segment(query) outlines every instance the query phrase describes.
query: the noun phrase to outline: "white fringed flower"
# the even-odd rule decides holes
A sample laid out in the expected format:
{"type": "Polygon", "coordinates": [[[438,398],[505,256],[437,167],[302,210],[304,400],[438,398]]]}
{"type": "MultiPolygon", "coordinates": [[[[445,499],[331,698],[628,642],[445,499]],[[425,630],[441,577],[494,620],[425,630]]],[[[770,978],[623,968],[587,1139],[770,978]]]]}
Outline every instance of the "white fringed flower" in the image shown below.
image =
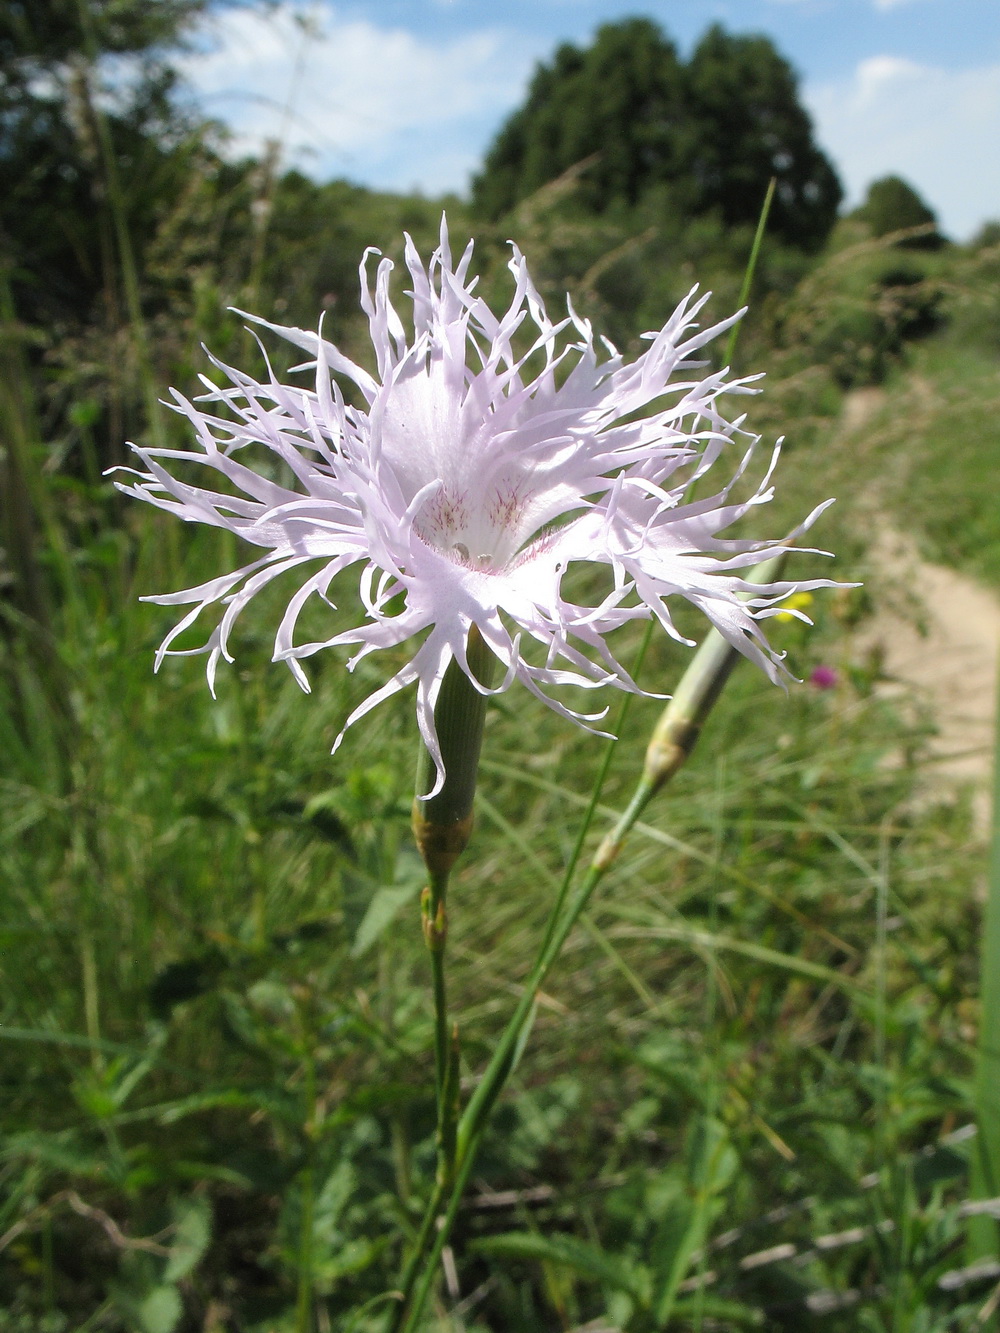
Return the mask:
{"type": "Polygon", "coordinates": [[[473,625],[505,669],[496,693],[519,681],[558,713],[585,724],[603,715],[575,713],[547,692],[559,685],[637,687],[606,644],[606,634],[630,620],[652,615],[677,639],[666,600],[676,594],[697,605],[733,646],[776,679],[780,658],[770,650],[758,625],[789,593],[818,583],[747,584],[738,572],[788,543],[722,539],[716,534],[771,497],[770,472],[750,500],[731,502],[731,483],[712,497],[685,503],[685,492],[719,457],[740,427],[720,414],[721,395],[751,393],[746,381],[727,380],[725,371],[698,378],[693,354],[738,317],[699,332],[695,320],[705,301],[691,293],[631,365],[607,342],[600,361],[590,325],[574,313],[553,325],[516,247],[509,265],[516,285],[510,307],[498,318],[474,292],[477,279],[468,277],[472,245],[454,266],[443,222],[440,244],[426,268],[407,237],[414,331],[410,342],[389,296],[390,260],[381,258],[370,290],[367,251],[361,266],[362,297],[379,369],[375,378],[317,334],[255,321],[306,351],[314,387],[282,385],[270,369],[262,382],[215,361],[230,382],[196,401],[223,404],[228,415],[215,416],[175,393],[177,409],[191,419],[198,441],[190,450],[134,448],[147,469],[119,488],[185,519],[228,529],[263,551],[259,558],[204,585],[147,600],[192,607],[163,641],[156,657],[205,651],[210,687],[237,617],[259,590],[283,572],[301,571],[275,638],[274,659],[286,661],[304,690],[310,688],[299,661],[326,647],[353,646],[349,669],[374,649],[387,649],[427,632],[410,660],[352,712],[343,729],[415,681],[418,727],[442,777],[433,710],[445,671],[452,659],[472,678],[465,655],[473,625]],[[318,642],[296,643],[296,620],[311,596],[326,600],[333,578],[357,563],[363,623],[318,642]],[[578,605],[562,596],[563,575],[574,561],[599,562],[610,570],[606,594],[597,606],[578,605]],[[217,603],[225,609],[205,646],[192,651],[171,646],[208,606],[217,603]],[[223,491],[189,485],[167,471],[170,463],[203,465],[226,478],[223,491]],[[248,446],[264,447],[279,465],[260,471],[241,460],[248,446]],[[356,385],[365,406],[345,403],[338,378],[356,385]],[[523,352],[514,351],[514,337],[529,320],[534,328],[523,352]],[[526,638],[542,646],[529,656],[521,652],[526,638]]]}

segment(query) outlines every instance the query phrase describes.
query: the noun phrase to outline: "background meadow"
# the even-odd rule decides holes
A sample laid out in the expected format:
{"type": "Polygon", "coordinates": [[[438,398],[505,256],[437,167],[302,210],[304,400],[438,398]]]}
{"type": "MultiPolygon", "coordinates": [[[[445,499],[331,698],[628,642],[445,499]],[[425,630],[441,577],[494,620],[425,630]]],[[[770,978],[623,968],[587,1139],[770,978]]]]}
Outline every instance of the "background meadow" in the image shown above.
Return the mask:
{"type": "MultiPolygon", "coordinates": [[[[269,656],[282,590],[254,605],[213,703],[197,658],[150,665],[172,615],[137,598],[203,581],[238,558],[227,536],[181,526],[116,495],[104,469],[127,462],[125,440],[181,444],[184,424],[159,403],[170,385],[196,393],[206,345],[226,363],[260,369],[260,353],[231,305],[308,328],[323,309],[328,336],[368,364],[356,264],[369,244],[400,260],[403,230],[428,254],[445,207],[454,239],[474,235],[486,293],[503,300],[508,236],[521,244],[552,310],[565,294],[618,345],[634,353],[696,280],[713,289],[716,319],[734,308],[773,154],[714,164],[718,177],[753,164],[736,197],[693,173],[734,105],[704,109],[697,153],[646,181],[622,178],[601,133],[620,140],[604,56],[666,68],[654,24],[611,25],[589,56],[557,58],[487,162],[471,201],[391,195],[281,170],[280,156],[230,161],[212,129],[172,100],[169,55],[192,6],[81,3],[9,8],[0,30],[0,304],[3,552],[0,561],[0,1328],[5,1333],[319,1333],[376,1328],[434,1171],[431,1010],[417,905],[423,874],[408,831],[416,741],[409,695],[378,709],[328,756],[347,711],[404,659],[386,652],[349,675],[334,652],[311,659],[309,699],[269,656]],[[530,134],[549,115],[580,130],[543,161],[530,134]],[[107,87],[107,58],[129,55],[135,77],[107,87]]],[[[762,254],[737,367],[768,372],[749,424],[787,443],[766,521],[776,535],[831,493],[839,497],[814,534],[853,589],[816,596],[815,627],[771,622],[797,676],[834,667],[836,686],[776,690],[746,666],[736,671],[690,764],[649,813],[584,918],[540,999],[535,1031],[489,1133],[426,1326],[444,1332],[686,1329],[971,1330],[996,1326],[998,1240],[971,1174],[986,832],[969,788],[942,781],[933,707],[886,671],[875,612],[891,604],[920,625],[922,586],[879,559],[879,525],[909,534],[925,558],[1000,586],[1000,515],[991,483],[1000,460],[1000,226],[958,246],[904,182],[884,182],[847,216],[807,137],[800,155],[814,174],[789,185],[762,254]],[[824,208],[801,218],[792,206],[819,178],[824,208]],[[705,1244],[687,1244],[690,1209],[704,1218],[705,1244]]],[[[512,690],[489,709],[474,843],[453,880],[451,966],[468,1089],[516,1000],[605,747],[512,690]]],[[[781,56],[718,32],[677,76],[777,96],[794,126],[794,84],[774,94],[781,56]]],[[[628,796],[660,704],[637,698],[626,714],[592,835],[595,843],[628,796]]],[[[648,689],[670,690],[689,652],[656,636],[641,671],[648,689]]],[[[801,556],[796,571],[827,573],[819,557],[801,556]]]]}

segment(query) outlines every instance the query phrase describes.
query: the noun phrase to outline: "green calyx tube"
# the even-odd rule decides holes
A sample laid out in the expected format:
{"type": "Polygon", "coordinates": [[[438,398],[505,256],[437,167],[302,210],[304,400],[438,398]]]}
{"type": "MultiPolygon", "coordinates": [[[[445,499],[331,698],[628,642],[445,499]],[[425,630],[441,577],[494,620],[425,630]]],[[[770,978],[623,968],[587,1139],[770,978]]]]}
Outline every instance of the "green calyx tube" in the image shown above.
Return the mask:
{"type": "MultiPolygon", "coordinates": [[[[435,709],[435,719],[446,777],[442,789],[433,797],[424,800],[421,794],[431,789],[435,779],[435,766],[428,751],[422,745],[417,770],[417,794],[413,808],[413,829],[417,844],[432,879],[446,877],[472,835],[473,805],[486,709],[486,697],[476,689],[460,666],[453,660],[447,669],[435,709]]],[[[477,680],[488,689],[492,679],[496,660],[474,624],[470,630],[467,647],[467,661],[477,680]]]]}

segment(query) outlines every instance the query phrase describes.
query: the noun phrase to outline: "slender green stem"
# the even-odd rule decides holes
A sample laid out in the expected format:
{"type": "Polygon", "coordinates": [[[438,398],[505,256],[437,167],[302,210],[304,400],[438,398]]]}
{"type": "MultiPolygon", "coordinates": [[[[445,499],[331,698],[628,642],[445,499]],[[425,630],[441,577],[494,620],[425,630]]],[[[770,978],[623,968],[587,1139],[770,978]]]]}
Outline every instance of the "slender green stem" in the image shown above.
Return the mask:
{"type": "MultiPolygon", "coordinates": [[[[777,183],[777,177],[772,177],[768,185],[747,264],[737,305],[741,308],[746,305],[749,297],[770,212],[777,183]]],[[[731,328],[725,349],[724,363],[732,367],[738,336],[743,324],[741,320],[731,328]]]]}
{"type": "MultiPolygon", "coordinates": [[[[532,970],[518,1004],[457,1127],[451,1194],[444,1216],[438,1214],[445,1193],[441,1171],[403,1275],[400,1299],[390,1315],[388,1333],[415,1333],[444,1248],[447,1244],[489,1115],[516,1062],[516,1056],[530,1030],[538,992],[601,879],[613,865],[623,843],[654,795],[687,760],[700,734],[702,723],[720,694],[739,655],[714,629],[707,637],[682,678],[678,691],[664,712],[648,747],[643,773],[629,805],[599,847],[580,886],[566,909],[572,881],[610,766],[617,739],[608,745],[532,970]],[[433,1235],[433,1243],[417,1281],[423,1251],[433,1235]]],[[[739,304],[744,305],[750,291],[776,186],[773,177],[766,193],[745,274],[739,304]]],[[[783,555],[752,570],[747,580],[765,584],[778,576],[783,555]]],[[[651,639],[653,621],[649,621],[633,673],[636,677],[651,639]]],[[[731,366],[741,325],[735,324],[726,345],[726,362],[731,366]]],[[[625,695],[615,736],[620,735],[632,697],[625,695]]],[[[439,1091],[439,1109],[445,1102],[439,1091]]]]}
{"type": "MultiPolygon", "coordinates": [[[[459,1163],[450,1197],[444,1214],[439,1217],[436,1208],[431,1220],[431,1226],[422,1229],[422,1234],[429,1239],[437,1222],[433,1243],[410,1302],[405,1298],[396,1311],[401,1318],[405,1316],[405,1322],[395,1322],[392,1327],[400,1333],[413,1333],[418,1325],[440,1262],[441,1256],[453,1229],[455,1220],[473,1167],[479,1139],[459,1163]]],[[[413,1277],[415,1278],[420,1255],[415,1251],[412,1260],[413,1277]]],[[[438,1199],[438,1208],[443,1199],[438,1199]]]]}
{"type": "MultiPolygon", "coordinates": [[[[623,699],[614,734],[608,743],[554,903],[550,912],[540,950],[540,955],[551,942],[567,897],[585,840],[598,806],[613,755],[633,698],[632,694],[626,694],[623,699]]],[[[431,1198],[401,1278],[399,1302],[390,1313],[388,1333],[394,1333],[408,1309],[418,1271],[425,1254],[446,1193],[445,1183],[439,1170],[431,1198]]],[[[454,1176],[449,1214],[441,1221],[447,1237],[476,1153],[466,1153],[464,1159],[458,1158],[459,1141],[457,1134],[451,1172],[454,1176]]],[[[518,1031],[534,1007],[534,990],[529,981],[511,1023],[520,1019],[518,1031]]],[[[633,679],[638,674],[651,639],[653,625],[649,622],[632,670],[633,679]]],[[[442,1028],[437,1019],[444,1014],[443,1002],[436,1013],[436,1048],[440,1050],[442,1028]]],[[[483,1081],[497,1062],[496,1052],[483,1081]]],[[[430,1262],[431,1272],[436,1269],[437,1257],[430,1262]]],[[[435,1247],[436,1255],[440,1258],[440,1248],[435,1247]]],[[[439,1135],[441,1125],[439,1100],[439,1135]]]]}
{"type": "MultiPolygon", "coordinates": [[[[414,1333],[433,1283],[442,1252],[449,1238],[489,1115],[510,1070],[514,1050],[534,1005],[536,995],[558,957],[564,944],[599,883],[614,862],[614,855],[608,856],[605,850],[610,846],[619,847],[655,793],[657,787],[642,778],[628,807],[598,850],[564,914],[540,953],[516,1011],[505,1030],[500,1043],[459,1124],[458,1163],[448,1207],[438,1222],[436,1233],[404,1320],[398,1327],[399,1333],[414,1333]]],[[[422,1235],[429,1239],[434,1230],[433,1223],[422,1228],[422,1235]]],[[[440,1206],[440,1199],[435,1199],[435,1209],[440,1206]]]]}
{"type": "Polygon", "coordinates": [[[446,972],[445,966],[447,929],[447,890],[449,873],[430,874],[430,881],[422,896],[423,929],[431,960],[433,997],[435,1014],[434,1037],[436,1090],[438,1099],[439,1119],[448,1059],[448,1026],[446,972]]]}
{"type": "MultiPolygon", "coordinates": [[[[600,801],[615,751],[634,698],[634,694],[626,693],[622,701],[614,731],[606,746],[604,755],[593,784],[589,801],[579,826],[576,839],[564,872],[555,902],[550,912],[541,947],[543,950],[551,939],[566,900],[587,836],[600,801]]],[[[633,679],[637,679],[651,641],[655,622],[651,618],[647,623],[631,672],[633,679]]]]}
{"type": "Polygon", "coordinates": [[[431,953],[435,1011],[435,1065],[439,1104],[439,1123],[443,1109],[442,1100],[447,1068],[448,1028],[448,1018],[445,961],[444,950],[431,953]]]}
{"type": "MultiPolygon", "coordinates": [[[[419,1229],[402,1273],[396,1303],[390,1307],[386,1333],[394,1333],[399,1329],[402,1318],[410,1307],[411,1298],[420,1265],[427,1251],[435,1225],[438,1221],[440,1209],[447,1192],[447,1187],[443,1179],[438,1176],[419,1229]]],[[[464,1189],[464,1184],[468,1174],[459,1167],[455,1180],[455,1187],[464,1189]]]]}
{"type": "MultiPolygon", "coordinates": [[[[537,996],[569,936],[602,879],[615,862],[626,839],[657,792],[672,778],[692,752],[704,723],[740,655],[718,632],[712,629],[693,658],[653,732],[642,773],[630,802],[598,847],[583,878],[563,909],[564,893],[560,894],[539,952],[517,1006],[459,1122],[454,1182],[446,1211],[436,1222],[426,1220],[420,1231],[425,1244],[434,1237],[418,1280],[415,1276],[419,1261],[416,1248],[406,1269],[414,1277],[403,1284],[402,1299],[393,1316],[390,1333],[414,1333],[432,1285],[443,1248],[447,1241],[490,1113],[511,1072],[531,1021],[537,996]]],[[[778,556],[749,573],[747,581],[767,583],[778,577],[785,556],[778,556]]],[[[443,1197],[436,1190],[427,1213],[437,1212],[443,1197]]]]}
{"type": "MultiPolygon", "coordinates": [[[[448,927],[447,896],[451,869],[471,837],[474,797],[485,716],[485,697],[454,660],[446,671],[435,710],[435,722],[445,776],[440,790],[430,797],[438,771],[430,753],[422,746],[417,775],[417,793],[413,810],[413,831],[428,873],[428,882],[421,896],[423,934],[431,959],[434,1024],[435,1082],[437,1108],[438,1187],[442,1192],[454,1177],[456,1132],[459,1107],[459,1053],[457,1029],[449,1023],[447,996],[446,959],[448,927]]],[[[496,660],[474,626],[467,644],[468,665],[479,682],[488,687],[496,660]]],[[[427,1244],[423,1227],[414,1254],[427,1244]]]]}
{"type": "Polygon", "coordinates": [[[451,1092],[451,1059],[446,975],[447,914],[447,890],[450,870],[435,864],[435,858],[431,855],[428,859],[429,881],[421,897],[423,933],[431,961],[434,1023],[435,1085],[437,1116],[436,1132],[437,1144],[437,1180],[444,1189],[453,1176],[455,1135],[452,1121],[457,1114],[454,1097],[451,1092]]]}

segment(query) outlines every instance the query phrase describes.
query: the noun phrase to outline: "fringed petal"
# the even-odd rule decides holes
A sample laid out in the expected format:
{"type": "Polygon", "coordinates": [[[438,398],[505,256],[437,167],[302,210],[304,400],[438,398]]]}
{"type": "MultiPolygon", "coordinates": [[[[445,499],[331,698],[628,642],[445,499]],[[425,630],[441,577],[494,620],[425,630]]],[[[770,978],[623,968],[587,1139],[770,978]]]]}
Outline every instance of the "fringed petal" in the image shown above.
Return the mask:
{"type": "Polygon", "coordinates": [[[238,618],[262,588],[283,575],[296,580],[274,638],[274,660],[285,661],[303,690],[310,688],[300,662],[322,650],[350,649],[349,670],[368,655],[426,635],[410,660],[352,711],[343,730],[413,683],[418,726],[437,770],[431,796],[444,780],[433,713],[446,669],[453,659],[483,694],[501,694],[518,682],[561,716],[592,730],[607,712],[579,713],[549,692],[563,688],[640,690],[607,642],[611,632],[638,618],[655,617],[667,634],[686,644],[669,611],[673,597],[695,604],[732,645],[777,681],[786,669],[760,628],[792,591],[833,586],[823,579],[755,585],[742,573],[807,530],[827,506],[819,505],[789,536],[777,542],[719,535],[770,499],[778,448],[750,498],[735,500],[734,486],[752,464],[756,441],[724,405],[756,392],[755,375],[734,379],[725,370],[704,372],[699,352],[743,315],[699,325],[708,297],[694,288],[630,364],[568,303],[565,317],[552,320],[516,245],[511,250],[512,297],[499,315],[476,293],[471,241],[455,263],[444,218],[438,246],[426,264],[407,235],[404,253],[415,330],[410,340],[389,294],[393,262],[370,249],[360,262],[361,306],[368,319],[378,375],[361,368],[322,335],[245,317],[306,353],[307,383],[282,383],[261,346],[265,371],[260,381],[213,358],[221,383],[203,377],[204,392],[194,402],[175,392],[173,406],[193,427],[190,449],[134,449],[142,467],[120,470],[119,489],[184,519],[227,529],[266,553],[232,573],[148,600],[187,608],[155,656],[205,654],[211,688],[238,618]],[[358,624],[299,644],[295,629],[309,600],[328,606],[333,579],[358,564],[358,624]],[[608,583],[592,605],[578,605],[562,595],[567,568],[582,561],[604,565],[608,583]],[[474,679],[465,650],[472,625],[501,664],[502,680],[488,689],[474,679]],[[690,486],[737,448],[727,483],[708,497],[690,500],[690,486]],[[172,644],[213,606],[220,619],[201,648],[177,650],[172,644]],[[340,385],[353,383],[364,404],[355,407],[340,385]],[[201,467],[216,484],[200,487],[192,477],[201,467]]]}

